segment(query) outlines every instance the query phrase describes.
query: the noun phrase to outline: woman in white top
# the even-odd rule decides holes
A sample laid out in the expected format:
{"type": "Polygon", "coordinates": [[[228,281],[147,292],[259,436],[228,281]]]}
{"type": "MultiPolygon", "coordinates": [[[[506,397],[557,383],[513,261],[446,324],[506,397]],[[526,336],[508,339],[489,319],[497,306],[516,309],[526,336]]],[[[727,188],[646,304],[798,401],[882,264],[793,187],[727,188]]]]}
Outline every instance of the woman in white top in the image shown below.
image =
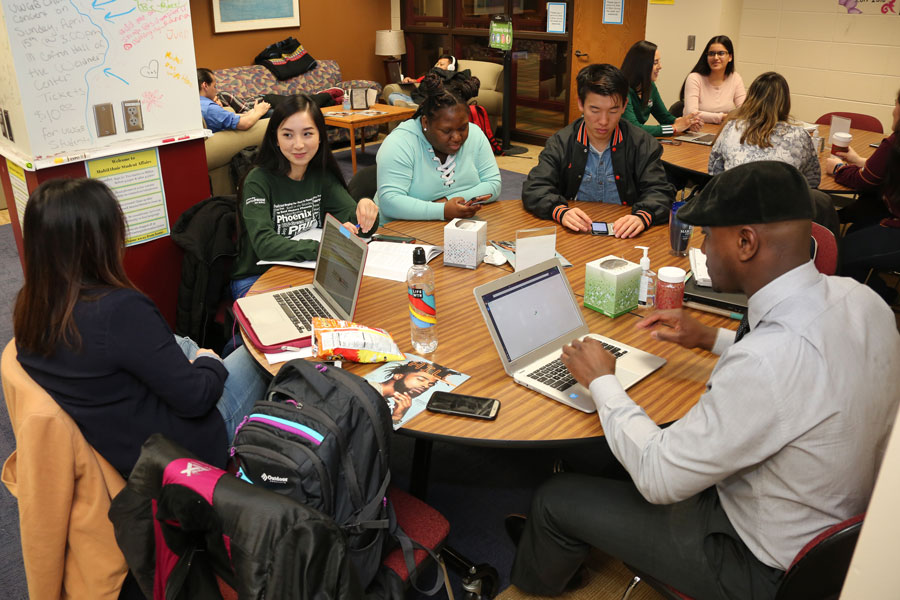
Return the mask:
{"type": "Polygon", "coordinates": [[[802,126],[792,122],[790,118],[791,105],[789,87],[783,76],[774,72],[767,72],[760,75],[752,82],[743,105],[732,114],[722,129],[711,150],[707,170],[711,176],[749,162],[775,160],[791,164],[803,174],[812,189],[820,185],[821,171],[817,153],[811,138],[802,126]]]}
{"type": "Polygon", "coordinates": [[[704,123],[721,123],[728,113],[743,104],[746,94],[744,84],[741,77],[734,69],[734,53],[732,41],[727,36],[719,35],[710,39],[695,66],[684,82],[679,96],[684,103],[684,114],[692,114],[699,111],[699,117],[704,123]]]}

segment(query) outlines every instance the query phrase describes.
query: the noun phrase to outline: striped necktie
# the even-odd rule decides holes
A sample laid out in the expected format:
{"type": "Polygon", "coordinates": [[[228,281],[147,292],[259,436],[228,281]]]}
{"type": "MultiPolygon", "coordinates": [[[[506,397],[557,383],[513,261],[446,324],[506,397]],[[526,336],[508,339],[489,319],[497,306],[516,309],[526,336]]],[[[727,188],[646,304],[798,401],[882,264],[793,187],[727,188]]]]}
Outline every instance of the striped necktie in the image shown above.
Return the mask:
{"type": "Polygon", "coordinates": [[[750,328],[748,318],[746,314],[745,314],[740,322],[739,326],[736,332],[734,340],[735,343],[739,342],[746,334],[750,332],[750,328]]]}

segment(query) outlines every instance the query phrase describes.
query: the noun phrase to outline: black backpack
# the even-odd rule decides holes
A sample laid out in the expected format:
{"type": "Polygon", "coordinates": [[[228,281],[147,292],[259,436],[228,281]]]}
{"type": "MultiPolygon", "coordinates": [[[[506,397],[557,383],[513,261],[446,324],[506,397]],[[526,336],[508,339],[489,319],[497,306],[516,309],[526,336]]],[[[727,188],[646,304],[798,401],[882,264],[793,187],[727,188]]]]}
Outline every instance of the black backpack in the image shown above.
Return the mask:
{"type": "MultiPolygon", "coordinates": [[[[284,364],[269,386],[265,399],[257,402],[236,432],[232,454],[238,477],[289,497],[331,516],[347,535],[350,557],[363,588],[368,587],[378,573],[384,553],[399,540],[412,573],[412,543],[397,525],[387,494],[390,478],[390,444],[392,429],[390,410],[381,395],[361,377],[340,368],[299,359],[284,364]]],[[[431,593],[435,593],[442,583],[439,579],[431,593]]]]}

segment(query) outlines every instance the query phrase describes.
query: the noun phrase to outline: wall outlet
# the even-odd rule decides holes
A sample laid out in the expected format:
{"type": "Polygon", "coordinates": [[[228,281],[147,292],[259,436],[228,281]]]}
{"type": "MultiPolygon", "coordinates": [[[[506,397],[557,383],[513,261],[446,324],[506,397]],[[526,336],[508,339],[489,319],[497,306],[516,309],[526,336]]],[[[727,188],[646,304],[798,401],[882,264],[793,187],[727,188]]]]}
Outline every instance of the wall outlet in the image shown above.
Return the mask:
{"type": "Polygon", "coordinates": [[[687,37],[687,50],[692,52],[695,48],[695,35],[690,35],[688,36],[687,37]]]}
{"type": "Polygon", "coordinates": [[[93,106],[98,137],[108,136],[116,134],[116,128],[113,108],[111,103],[102,103],[93,106]]]}
{"type": "Polygon", "coordinates": [[[132,132],[144,130],[142,115],[141,104],[139,100],[122,101],[124,125],[126,132],[132,132]]]}

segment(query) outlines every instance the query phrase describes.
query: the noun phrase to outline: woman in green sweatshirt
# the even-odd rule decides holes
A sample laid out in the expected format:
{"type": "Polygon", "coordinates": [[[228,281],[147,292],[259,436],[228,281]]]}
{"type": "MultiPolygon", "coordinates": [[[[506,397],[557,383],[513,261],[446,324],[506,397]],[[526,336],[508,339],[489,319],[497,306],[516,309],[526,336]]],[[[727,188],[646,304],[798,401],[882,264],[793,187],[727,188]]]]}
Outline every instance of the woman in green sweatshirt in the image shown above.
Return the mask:
{"type": "Polygon", "coordinates": [[[688,129],[699,130],[701,123],[697,113],[676,117],[667,110],[658,92],[655,82],[661,69],[660,53],[656,44],[643,40],[636,43],[630,48],[623,61],[621,69],[629,83],[629,94],[623,118],[656,137],[671,136],[682,133],[688,129]],[[646,124],[651,113],[659,124],[654,126],[646,124]]]}
{"type": "Polygon", "coordinates": [[[325,213],[330,213],[354,232],[374,232],[378,225],[378,206],[370,199],[364,198],[357,204],[349,194],[343,176],[330,150],[323,114],[306,93],[290,97],[276,107],[269,121],[256,164],[244,179],[239,210],[242,229],[231,284],[234,299],[242,297],[269,266],[256,264],[259,260],[302,261],[316,259],[319,241],[311,239],[298,239],[298,235],[322,225],[325,213]]]}

